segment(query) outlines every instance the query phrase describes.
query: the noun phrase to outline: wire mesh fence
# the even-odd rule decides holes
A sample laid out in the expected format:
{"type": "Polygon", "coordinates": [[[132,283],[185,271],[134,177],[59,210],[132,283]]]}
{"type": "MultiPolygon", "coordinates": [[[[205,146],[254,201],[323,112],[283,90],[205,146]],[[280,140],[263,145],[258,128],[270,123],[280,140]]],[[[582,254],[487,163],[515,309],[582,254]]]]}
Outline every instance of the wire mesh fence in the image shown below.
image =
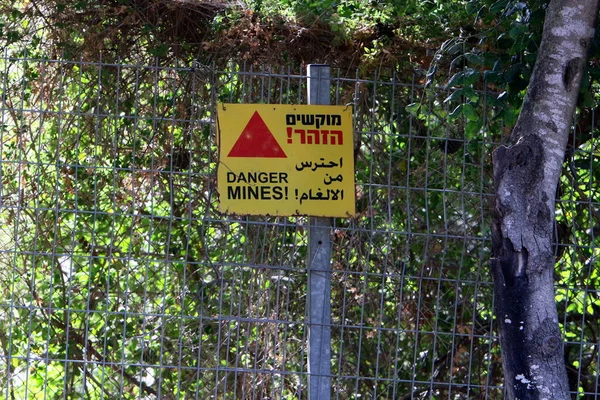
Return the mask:
{"type": "MultiPolygon", "coordinates": [[[[0,143],[0,276],[3,294],[0,304],[0,398],[307,399],[307,217],[252,217],[220,214],[217,209],[215,124],[216,102],[306,104],[306,77],[302,69],[258,70],[251,66],[232,64],[225,68],[201,65],[168,66],[3,57],[0,62],[2,96],[0,143]]],[[[466,112],[449,124],[449,116],[466,94],[424,88],[417,75],[408,80],[392,73],[366,77],[337,72],[332,79],[332,103],[354,106],[357,214],[352,218],[332,220],[331,382],[334,399],[502,398],[501,357],[494,326],[492,285],[488,267],[490,252],[491,151],[502,140],[502,110],[485,91],[467,95],[480,98],[476,119],[466,112]]],[[[575,129],[557,209],[557,302],[566,341],[566,359],[573,390],[583,396],[598,396],[598,328],[595,315],[600,311],[596,258],[597,193],[594,123],[583,133],[575,129]]]]}

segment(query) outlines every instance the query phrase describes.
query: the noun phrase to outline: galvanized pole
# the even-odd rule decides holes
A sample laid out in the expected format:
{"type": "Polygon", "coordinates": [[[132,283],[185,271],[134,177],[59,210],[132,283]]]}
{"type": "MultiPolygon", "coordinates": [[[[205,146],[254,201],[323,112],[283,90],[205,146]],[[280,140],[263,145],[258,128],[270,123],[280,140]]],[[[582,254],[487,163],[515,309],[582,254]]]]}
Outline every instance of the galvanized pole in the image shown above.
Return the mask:
{"type": "MultiPolygon", "coordinates": [[[[309,221],[309,232],[308,243],[309,249],[308,270],[309,276],[308,287],[309,333],[308,366],[309,400],[329,400],[331,396],[331,370],[330,366],[331,358],[331,244],[330,234],[332,223],[331,218],[311,217],[309,221]]],[[[317,105],[330,104],[330,66],[311,64],[308,68],[308,104],[317,105]]]]}

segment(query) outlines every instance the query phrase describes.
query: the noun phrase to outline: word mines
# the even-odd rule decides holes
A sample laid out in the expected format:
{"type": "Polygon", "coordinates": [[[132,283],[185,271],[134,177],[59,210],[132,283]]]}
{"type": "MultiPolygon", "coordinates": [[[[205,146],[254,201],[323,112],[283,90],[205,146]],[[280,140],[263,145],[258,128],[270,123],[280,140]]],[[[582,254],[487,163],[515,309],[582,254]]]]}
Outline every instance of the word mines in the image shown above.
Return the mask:
{"type": "Polygon", "coordinates": [[[219,195],[219,210],[228,213],[259,215],[305,215],[339,217],[353,216],[355,209],[352,108],[343,106],[274,105],[270,104],[221,104],[217,112],[219,157],[217,184],[219,195]]]}

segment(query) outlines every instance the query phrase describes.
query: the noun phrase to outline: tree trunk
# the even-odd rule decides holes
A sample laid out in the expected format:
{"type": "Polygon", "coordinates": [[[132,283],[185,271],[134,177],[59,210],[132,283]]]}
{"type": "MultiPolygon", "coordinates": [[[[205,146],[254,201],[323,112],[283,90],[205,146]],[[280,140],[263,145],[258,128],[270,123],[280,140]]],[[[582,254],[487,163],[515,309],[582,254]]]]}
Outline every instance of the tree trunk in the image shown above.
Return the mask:
{"type": "Polygon", "coordinates": [[[556,190],[562,167],[569,132],[577,100],[582,75],[588,56],[588,49],[594,34],[594,27],[599,5],[599,0],[551,0],[547,10],[542,41],[537,60],[519,118],[511,136],[511,147],[500,146],[493,154],[496,199],[492,228],[493,255],[491,265],[495,286],[495,302],[503,359],[506,399],[570,399],[567,377],[563,355],[563,340],[559,329],[553,282],[554,261],[552,243],[556,190]]]}

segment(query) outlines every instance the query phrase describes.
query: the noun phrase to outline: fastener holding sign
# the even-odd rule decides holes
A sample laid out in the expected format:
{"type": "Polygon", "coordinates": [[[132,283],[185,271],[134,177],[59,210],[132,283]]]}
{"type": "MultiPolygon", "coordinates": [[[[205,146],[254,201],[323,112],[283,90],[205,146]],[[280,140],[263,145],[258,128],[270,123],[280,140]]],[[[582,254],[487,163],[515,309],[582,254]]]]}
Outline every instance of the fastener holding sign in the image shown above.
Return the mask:
{"type": "Polygon", "coordinates": [[[217,113],[219,158],[218,170],[219,208],[223,212],[247,215],[303,215],[333,217],[349,217],[355,214],[355,194],[352,108],[344,106],[311,105],[229,104],[219,104],[217,113]]]}

